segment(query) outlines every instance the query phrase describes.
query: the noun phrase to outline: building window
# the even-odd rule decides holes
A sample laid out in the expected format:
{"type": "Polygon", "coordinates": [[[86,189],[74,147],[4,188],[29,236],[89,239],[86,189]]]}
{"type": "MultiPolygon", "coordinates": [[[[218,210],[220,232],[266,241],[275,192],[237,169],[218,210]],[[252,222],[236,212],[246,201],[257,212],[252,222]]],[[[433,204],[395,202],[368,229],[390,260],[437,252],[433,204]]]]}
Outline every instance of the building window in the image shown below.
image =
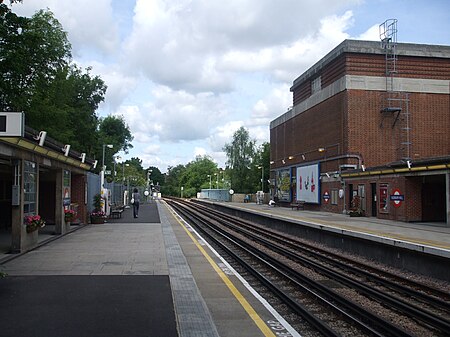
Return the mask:
{"type": "Polygon", "coordinates": [[[321,89],[321,78],[320,76],[311,81],[311,93],[313,94],[320,91],[321,89]]]}
{"type": "Polygon", "coordinates": [[[36,213],[37,185],[37,167],[36,163],[28,161],[24,161],[24,215],[33,215],[36,213]]]}
{"type": "Polygon", "coordinates": [[[333,205],[337,205],[338,203],[338,190],[336,189],[332,189],[331,192],[331,204],[333,205]]]}

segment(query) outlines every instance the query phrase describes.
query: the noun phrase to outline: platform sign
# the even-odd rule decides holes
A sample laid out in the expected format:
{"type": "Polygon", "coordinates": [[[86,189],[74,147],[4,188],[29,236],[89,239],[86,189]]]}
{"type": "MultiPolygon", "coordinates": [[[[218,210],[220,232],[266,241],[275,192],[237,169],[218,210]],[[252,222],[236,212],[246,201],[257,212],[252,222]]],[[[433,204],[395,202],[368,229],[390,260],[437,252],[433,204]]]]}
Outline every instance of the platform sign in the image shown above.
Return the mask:
{"type": "Polygon", "coordinates": [[[394,193],[390,195],[390,200],[393,201],[395,207],[397,208],[401,206],[401,204],[404,200],[404,195],[402,194],[401,193],[399,189],[394,189],[393,192],[394,193]]]}
{"type": "Polygon", "coordinates": [[[23,112],[0,112],[0,137],[24,137],[24,131],[25,117],[23,112]]]}
{"type": "Polygon", "coordinates": [[[330,198],[330,196],[328,191],[325,191],[323,194],[323,199],[325,203],[328,203],[330,198]]]}

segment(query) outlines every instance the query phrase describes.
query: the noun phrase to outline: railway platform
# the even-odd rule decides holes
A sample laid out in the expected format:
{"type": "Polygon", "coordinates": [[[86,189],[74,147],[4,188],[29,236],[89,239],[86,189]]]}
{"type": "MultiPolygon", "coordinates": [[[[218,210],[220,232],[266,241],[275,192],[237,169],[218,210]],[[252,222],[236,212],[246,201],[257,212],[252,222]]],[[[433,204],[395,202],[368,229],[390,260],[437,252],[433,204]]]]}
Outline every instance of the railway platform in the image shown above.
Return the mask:
{"type": "Polygon", "coordinates": [[[0,336],[44,336],[48,337],[59,336],[135,336],[224,337],[231,336],[250,337],[283,335],[290,336],[298,335],[236,272],[188,225],[181,220],[174,211],[161,200],[141,205],[139,218],[134,219],[130,209],[124,211],[122,218],[109,220],[104,224],[83,226],[68,234],[0,264],[0,269],[9,275],[0,280],[0,315],[3,321],[0,336]]]}
{"type": "Polygon", "coordinates": [[[328,212],[299,210],[294,209],[290,207],[271,207],[267,204],[224,202],[217,202],[213,201],[212,204],[219,204],[226,207],[244,210],[250,212],[254,212],[268,217],[294,220],[314,227],[318,226],[330,231],[336,231],[353,236],[366,238],[372,240],[377,240],[386,244],[406,247],[413,250],[434,254],[450,258],[450,228],[444,223],[428,223],[424,222],[416,223],[409,223],[397,221],[386,220],[370,217],[351,217],[347,215],[328,212]]]}

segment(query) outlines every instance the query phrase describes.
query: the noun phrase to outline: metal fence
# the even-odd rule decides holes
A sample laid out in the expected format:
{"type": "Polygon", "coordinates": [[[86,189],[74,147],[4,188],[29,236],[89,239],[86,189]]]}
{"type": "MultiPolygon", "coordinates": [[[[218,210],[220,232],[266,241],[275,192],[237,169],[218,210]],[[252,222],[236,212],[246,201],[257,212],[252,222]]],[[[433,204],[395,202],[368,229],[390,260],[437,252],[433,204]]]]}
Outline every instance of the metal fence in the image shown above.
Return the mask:
{"type": "Polygon", "coordinates": [[[229,201],[231,200],[231,196],[228,189],[202,189],[200,193],[198,193],[198,198],[201,199],[205,199],[221,201],[229,201]]]}
{"type": "Polygon", "coordinates": [[[93,201],[94,195],[99,194],[101,191],[101,182],[100,177],[98,174],[90,173],[92,172],[87,172],[87,208],[89,213],[91,213],[94,209],[93,205],[93,201]]]}

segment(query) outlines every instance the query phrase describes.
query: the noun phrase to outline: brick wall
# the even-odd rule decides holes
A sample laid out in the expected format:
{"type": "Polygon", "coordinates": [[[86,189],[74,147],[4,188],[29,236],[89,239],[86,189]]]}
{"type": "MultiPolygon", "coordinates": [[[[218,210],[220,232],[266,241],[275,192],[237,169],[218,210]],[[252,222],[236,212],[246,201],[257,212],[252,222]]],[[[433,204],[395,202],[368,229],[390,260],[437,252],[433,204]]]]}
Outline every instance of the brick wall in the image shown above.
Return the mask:
{"type": "MultiPolygon", "coordinates": [[[[385,117],[380,113],[383,93],[374,91],[348,90],[348,152],[362,153],[366,166],[377,166],[400,160],[406,157],[406,147],[400,143],[405,142],[406,131],[402,130],[406,127],[406,121],[402,114],[393,128],[395,114],[385,117]]],[[[419,94],[409,94],[409,125],[411,129],[409,135],[411,143],[410,148],[410,157],[414,160],[448,155],[450,151],[450,108],[448,95],[430,94],[419,94]]],[[[407,109],[403,103],[403,112],[407,109]]]]}
{"type": "MultiPolygon", "coordinates": [[[[410,222],[413,221],[419,221],[422,219],[421,204],[421,184],[420,177],[388,176],[378,176],[365,179],[346,179],[347,186],[352,183],[353,187],[353,190],[357,190],[358,185],[364,185],[365,191],[365,203],[366,215],[369,216],[372,214],[372,191],[371,184],[376,183],[377,203],[377,217],[381,219],[385,219],[410,222]],[[388,199],[395,189],[397,189],[405,196],[405,201],[401,202],[400,207],[395,207],[394,202],[389,200],[388,212],[384,212],[380,210],[380,196],[379,191],[381,184],[388,184],[388,199]]],[[[350,201],[348,199],[347,204],[349,205],[350,201]]]]}
{"type": "Polygon", "coordinates": [[[346,122],[344,115],[346,93],[342,92],[310,109],[300,114],[280,125],[270,130],[271,156],[271,160],[275,161],[273,168],[284,166],[280,161],[292,155],[294,158],[287,163],[290,165],[295,165],[318,160],[337,155],[338,151],[342,153],[345,151],[343,140],[346,133],[346,122]],[[324,154],[317,151],[320,147],[325,147],[335,145],[331,147],[324,154]],[[304,153],[305,161],[300,155],[304,153]]]}
{"type": "Polygon", "coordinates": [[[78,204],[78,213],[77,218],[83,223],[88,223],[87,210],[85,202],[85,189],[86,175],[72,174],[71,179],[71,202],[78,204]]]}

